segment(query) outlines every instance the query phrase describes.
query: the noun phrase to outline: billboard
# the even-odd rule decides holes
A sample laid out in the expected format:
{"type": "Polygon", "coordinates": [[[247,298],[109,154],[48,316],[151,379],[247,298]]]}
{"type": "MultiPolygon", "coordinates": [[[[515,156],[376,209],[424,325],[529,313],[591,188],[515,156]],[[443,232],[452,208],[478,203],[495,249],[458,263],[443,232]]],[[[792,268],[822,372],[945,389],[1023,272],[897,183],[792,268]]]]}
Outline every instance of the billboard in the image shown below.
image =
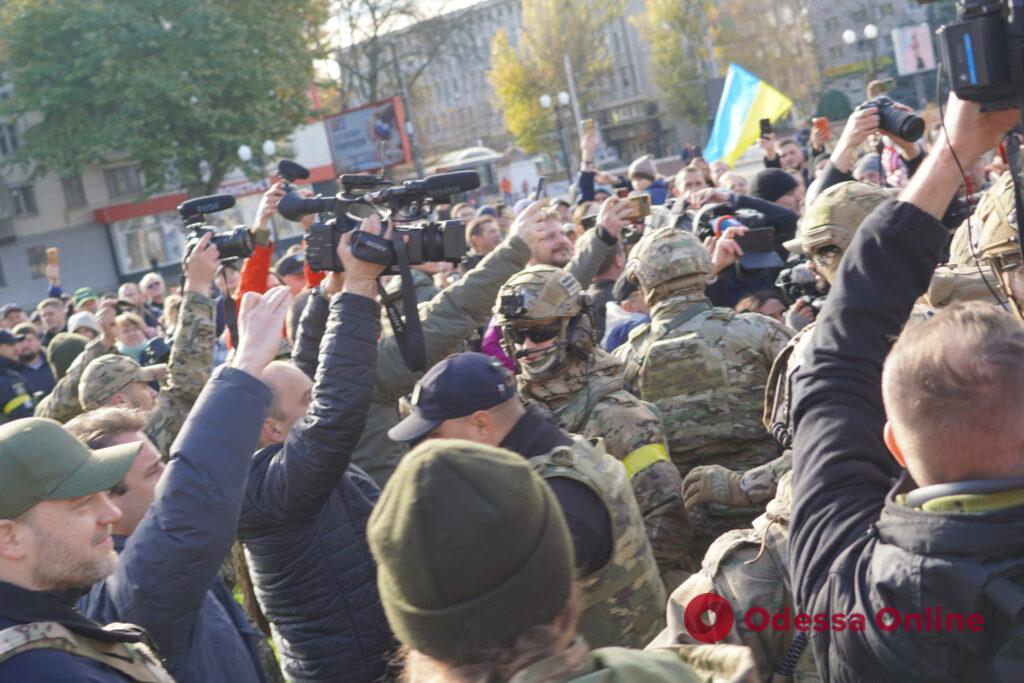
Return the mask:
{"type": "Polygon", "coordinates": [[[926,22],[920,24],[893,29],[892,34],[897,69],[899,76],[906,76],[936,69],[936,62],[932,38],[932,31],[926,22]]]}
{"type": "Polygon", "coordinates": [[[374,172],[383,168],[411,162],[410,144],[405,129],[405,116],[400,97],[391,98],[346,111],[324,120],[335,168],[338,173],[374,172]],[[386,142],[386,158],[382,160],[380,156],[380,142],[386,142]]]}

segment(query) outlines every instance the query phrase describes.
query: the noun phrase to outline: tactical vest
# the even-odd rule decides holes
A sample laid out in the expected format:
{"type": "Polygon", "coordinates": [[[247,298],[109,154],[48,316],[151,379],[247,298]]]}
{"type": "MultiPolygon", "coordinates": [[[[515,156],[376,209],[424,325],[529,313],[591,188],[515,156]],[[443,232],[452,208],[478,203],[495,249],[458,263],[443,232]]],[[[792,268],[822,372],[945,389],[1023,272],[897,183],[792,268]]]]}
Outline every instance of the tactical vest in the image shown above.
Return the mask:
{"type": "Polygon", "coordinates": [[[791,416],[792,392],[792,380],[796,371],[803,363],[812,335],[816,323],[812,322],[798,332],[777,355],[771,368],[765,390],[763,417],[763,424],[784,450],[792,447],[793,431],[791,416]]]}
{"type": "Polygon", "coordinates": [[[621,377],[595,376],[589,380],[584,388],[574,394],[572,398],[563,406],[555,410],[548,408],[546,404],[540,403],[540,408],[551,415],[558,423],[563,430],[573,434],[582,433],[595,407],[606,397],[622,389],[624,385],[621,377]]]}
{"type": "Polygon", "coordinates": [[[769,503],[766,513],[754,521],[752,528],[729,531],[718,538],[710,547],[704,557],[701,570],[674,592],[669,603],[669,627],[650,647],[656,647],[678,642],[692,642],[685,629],[685,607],[698,595],[713,592],[726,599],[735,614],[734,626],[722,642],[749,646],[765,680],[775,683],[821,681],[809,642],[803,639],[795,642],[798,632],[792,625],[795,611],[788,565],[788,522],[792,504],[791,473],[787,473],[780,481],[776,498],[769,503]],[[750,608],[762,608],[772,616],[789,607],[790,629],[767,628],[757,633],[747,627],[743,617],[750,608]]]}
{"type": "MultiPolygon", "coordinates": [[[[140,683],[174,683],[174,679],[164,668],[152,650],[143,643],[105,642],[77,634],[57,622],[36,622],[8,627],[0,632],[0,663],[21,653],[38,649],[53,649],[99,662],[140,683]]],[[[130,625],[113,623],[107,626],[104,630],[116,630],[120,628],[138,629],[130,625]]]]}
{"type": "Polygon", "coordinates": [[[672,459],[684,476],[696,465],[718,464],[737,471],[749,469],[778,457],[778,447],[765,433],[759,420],[767,372],[752,362],[757,352],[738,340],[731,340],[729,326],[737,315],[731,309],[713,308],[706,302],[695,302],[681,311],[668,323],[657,321],[637,327],[629,335],[629,344],[640,349],[628,355],[624,378],[628,390],[643,400],[654,404],[661,416],[672,459]]]}
{"type": "Polygon", "coordinates": [[[664,626],[664,609],[666,597],[655,559],[648,540],[639,508],[622,463],[605,453],[600,438],[590,442],[576,436],[573,444],[530,459],[530,464],[543,478],[564,477],[579,481],[597,494],[605,505],[612,525],[613,547],[611,558],[603,568],[580,581],[584,609],[580,620],[579,631],[594,647],[617,646],[640,648],[647,644],[664,626]]]}

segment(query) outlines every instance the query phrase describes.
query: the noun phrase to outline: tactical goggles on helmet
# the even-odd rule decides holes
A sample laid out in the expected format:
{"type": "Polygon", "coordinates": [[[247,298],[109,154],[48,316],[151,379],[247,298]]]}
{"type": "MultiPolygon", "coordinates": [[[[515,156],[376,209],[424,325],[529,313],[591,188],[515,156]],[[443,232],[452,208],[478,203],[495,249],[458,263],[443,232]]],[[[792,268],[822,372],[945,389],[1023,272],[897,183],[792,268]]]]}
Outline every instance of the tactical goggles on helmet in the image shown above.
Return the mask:
{"type": "Polygon", "coordinates": [[[527,339],[536,344],[543,343],[557,338],[562,333],[562,323],[559,319],[546,324],[526,327],[524,326],[503,326],[502,331],[503,335],[513,343],[517,345],[523,345],[527,339]]]}

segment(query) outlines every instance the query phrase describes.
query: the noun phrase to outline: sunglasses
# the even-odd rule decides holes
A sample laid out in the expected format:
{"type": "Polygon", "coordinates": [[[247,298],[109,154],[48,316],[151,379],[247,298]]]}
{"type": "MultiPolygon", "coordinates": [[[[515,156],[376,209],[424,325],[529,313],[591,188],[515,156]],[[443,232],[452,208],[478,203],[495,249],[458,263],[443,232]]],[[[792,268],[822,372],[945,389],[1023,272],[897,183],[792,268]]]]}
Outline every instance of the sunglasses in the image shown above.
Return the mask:
{"type": "Polygon", "coordinates": [[[504,336],[517,345],[523,345],[527,339],[534,343],[543,343],[554,339],[560,335],[562,330],[562,325],[560,320],[543,326],[523,327],[507,326],[502,328],[504,336]]]}

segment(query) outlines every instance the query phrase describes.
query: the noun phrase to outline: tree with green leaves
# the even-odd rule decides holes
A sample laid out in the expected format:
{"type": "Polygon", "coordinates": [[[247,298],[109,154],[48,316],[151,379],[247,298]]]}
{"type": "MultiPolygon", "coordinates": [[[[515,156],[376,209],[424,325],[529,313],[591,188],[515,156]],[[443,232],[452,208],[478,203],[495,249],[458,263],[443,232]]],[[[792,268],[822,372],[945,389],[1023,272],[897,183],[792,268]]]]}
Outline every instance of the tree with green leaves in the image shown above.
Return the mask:
{"type": "Polygon", "coordinates": [[[714,77],[719,74],[705,74],[704,62],[708,58],[705,41],[708,34],[708,23],[713,9],[710,0],[646,0],[644,13],[634,18],[636,25],[650,45],[652,78],[669,110],[680,119],[700,125],[707,119],[707,106],[702,85],[703,79],[714,77]]]}
{"type": "Polygon", "coordinates": [[[492,62],[488,78],[494,90],[507,127],[521,147],[528,152],[557,148],[557,140],[552,141],[550,135],[554,127],[554,112],[544,110],[539,103],[540,96],[546,93],[552,95],[568,88],[563,56],[569,56],[582,112],[586,111],[588,102],[593,99],[598,79],[611,68],[606,42],[606,28],[611,21],[621,15],[622,3],[611,0],[522,0],[522,27],[519,33],[519,45],[513,45],[506,31],[499,29],[492,42],[492,62]]]}
{"type": "Polygon", "coordinates": [[[326,16],[327,0],[152,0],[95,0],[71,3],[60,0],[7,0],[0,9],[1,47],[6,80],[12,87],[10,98],[0,104],[0,114],[28,125],[17,153],[7,161],[31,170],[34,177],[52,171],[65,175],[118,160],[132,160],[141,167],[146,195],[183,187],[192,195],[214,193],[227,171],[239,165],[238,146],[287,136],[311,114],[307,91],[312,82],[318,32],[326,16]]]}

